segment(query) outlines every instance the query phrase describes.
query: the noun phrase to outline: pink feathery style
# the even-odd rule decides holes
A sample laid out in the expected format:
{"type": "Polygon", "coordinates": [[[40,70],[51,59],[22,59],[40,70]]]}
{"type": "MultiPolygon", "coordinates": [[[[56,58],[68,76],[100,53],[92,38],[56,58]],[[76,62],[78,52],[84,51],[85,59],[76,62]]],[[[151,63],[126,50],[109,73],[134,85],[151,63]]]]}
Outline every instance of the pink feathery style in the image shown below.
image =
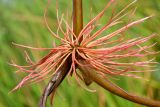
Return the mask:
{"type": "Polygon", "coordinates": [[[105,12],[113,2],[113,0],[111,0],[100,13],[88,22],[81,31],[79,35],[75,35],[72,28],[62,15],[62,17],[58,17],[58,9],[57,12],[57,20],[58,24],[57,33],[53,32],[49,26],[46,17],[47,7],[44,14],[44,18],[46,26],[54,38],[55,37],[62,43],[58,46],[54,46],[53,48],[36,48],[28,46],[21,45],[14,43],[14,45],[39,51],[49,51],[49,53],[37,62],[33,62],[26,52],[26,58],[29,65],[25,66],[21,66],[14,63],[10,64],[17,68],[19,72],[23,72],[27,74],[17,86],[13,90],[13,91],[18,89],[25,85],[41,81],[47,78],[51,77],[60,70],[57,69],[61,68],[69,57],[71,61],[68,72],[66,77],[74,75],[77,81],[79,81],[79,79],[83,80],[80,75],[80,71],[76,69],[79,67],[88,66],[93,69],[99,74],[104,76],[128,76],[138,78],[133,72],[143,72],[150,64],[154,64],[153,59],[145,61],[142,61],[141,58],[145,56],[150,55],[156,54],[156,52],[150,52],[148,49],[154,46],[156,44],[149,45],[147,46],[143,44],[152,38],[155,37],[155,33],[147,37],[137,37],[129,39],[125,37],[124,33],[130,28],[135,26],[138,24],[143,22],[153,16],[146,17],[136,20],[124,25],[123,21],[122,20],[124,17],[132,15],[135,11],[131,12],[130,14],[124,12],[135,2],[133,2],[126,6],[119,12],[112,15],[109,20],[105,25],[100,28],[98,21],[101,19],[105,12]],[[119,28],[108,34],[104,35],[104,32],[108,30],[117,25],[123,25],[119,28]],[[122,59],[138,59],[136,60],[125,60],[126,62],[122,59]],[[87,64],[81,63],[80,59],[86,62],[87,64]],[[139,70],[138,67],[143,68],[143,71],[139,70]],[[58,35],[60,31],[63,37],[58,35]]]}

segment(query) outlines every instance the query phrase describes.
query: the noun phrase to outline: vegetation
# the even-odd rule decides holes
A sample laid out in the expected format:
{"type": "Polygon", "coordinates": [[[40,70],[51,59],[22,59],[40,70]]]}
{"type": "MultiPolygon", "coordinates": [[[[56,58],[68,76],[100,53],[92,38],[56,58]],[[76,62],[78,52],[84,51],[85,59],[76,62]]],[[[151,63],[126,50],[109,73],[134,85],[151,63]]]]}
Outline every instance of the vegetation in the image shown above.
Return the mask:
{"type": "MultiPolygon", "coordinates": [[[[21,74],[15,74],[15,69],[6,63],[13,60],[22,65],[25,65],[24,51],[27,51],[34,60],[38,60],[38,59],[46,54],[45,52],[38,52],[17,48],[11,44],[13,42],[32,46],[37,47],[52,47],[52,42],[56,42],[57,45],[60,42],[50,38],[52,38],[44,25],[43,14],[46,2],[42,1],[21,1],[17,0],[11,1],[2,0],[0,4],[0,10],[1,14],[0,21],[0,58],[0,82],[1,80],[0,89],[0,107],[8,107],[12,106],[17,107],[33,107],[37,106],[38,101],[42,92],[42,90],[47,82],[48,81],[37,84],[38,83],[23,88],[13,93],[8,94],[8,92],[22,79],[18,77],[25,77],[21,74]]],[[[91,85],[92,88],[97,90],[96,94],[88,92],[82,88],[76,85],[74,78],[70,86],[65,80],[61,85],[55,97],[56,97],[54,102],[55,106],[59,106],[60,103],[62,107],[94,107],[92,106],[101,107],[124,107],[126,104],[129,107],[141,107],[141,106],[130,102],[113,95],[94,84],[91,85]]],[[[114,81],[118,84],[118,85],[126,90],[140,95],[144,95],[155,99],[159,99],[160,93],[159,88],[160,70],[157,64],[156,72],[148,72],[143,74],[144,79],[137,79],[124,77],[114,81]],[[146,78],[150,81],[145,81],[146,78]]],[[[159,34],[159,29],[160,23],[158,19],[160,18],[159,9],[160,11],[160,4],[159,0],[149,1],[151,0],[141,1],[140,0],[134,5],[138,7],[136,14],[136,17],[144,17],[153,14],[155,14],[154,18],[150,19],[149,21],[142,24],[136,28],[131,29],[129,32],[133,35],[142,34],[147,36],[155,32],[159,34]]],[[[93,7],[92,17],[96,15],[105,5],[106,1],[104,0],[98,3],[94,0],[84,1],[84,9],[85,11],[84,16],[84,20],[85,24],[91,19],[89,14],[90,10],[89,6],[93,7]]],[[[57,24],[56,21],[55,1],[53,0],[50,6],[48,18],[53,30],[55,30],[57,24]]],[[[67,8],[71,9],[72,4],[66,0],[59,1],[59,6],[60,12],[64,12],[67,8]]],[[[159,45],[160,41],[156,38],[151,39],[149,44],[157,43],[156,47],[152,49],[159,52],[159,45]]],[[[118,2],[116,6],[116,10],[121,9],[126,4],[131,1],[124,0],[123,2],[118,2]]],[[[160,57],[156,56],[156,60],[159,62],[160,57]]],[[[107,21],[104,19],[102,19],[102,23],[107,21]]],[[[110,14],[108,9],[108,13],[106,15],[110,14]]]]}

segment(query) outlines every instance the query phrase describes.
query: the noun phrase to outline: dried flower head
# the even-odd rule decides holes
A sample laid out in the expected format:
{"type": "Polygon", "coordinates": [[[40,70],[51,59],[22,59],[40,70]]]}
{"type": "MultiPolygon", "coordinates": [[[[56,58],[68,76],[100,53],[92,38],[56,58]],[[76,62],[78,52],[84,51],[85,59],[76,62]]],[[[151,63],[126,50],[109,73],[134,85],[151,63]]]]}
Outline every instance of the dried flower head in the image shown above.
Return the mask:
{"type": "Polygon", "coordinates": [[[54,75],[58,70],[65,62],[69,57],[71,61],[70,69],[68,72],[68,76],[73,74],[78,82],[79,78],[84,80],[86,84],[90,84],[90,82],[87,83],[87,80],[85,80],[85,76],[81,76],[78,71],[76,71],[77,67],[89,66],[93,69],[98,73],[102,75],[108,75],[115,76],[113,75],[139,77],[130,72],[142,72],[135,69],[138,67],[142,67],[146,68],[149,64],[156,63],[151,60],[145,61],[137,60],[147,55],[157,54],[154,52],[150,52],[147,50],[155,45],[155,44],[147,46],[141,46],[141,44],[147,41],[155,36],[155,34],[144,38],[140,37],[125,40],[125,36],[123,33],[132,27],[146,20],[152,16],[147,17],[131,22],[104,36],[101,35],[107,30],[114,26],[119,25],[124,22],[121,20],[126,16],[131,14],[125,13],[129,6],[133,4],[135,1],[128,5],[119,12],[112,15],[107,24],[97,30],[96,29],[98,25],[97,23],[114,0],[111,0],[102,11],[89,22],[85,26],[78,35],[74,35],[73,29],[63,17],[59,18],[58,15],[58,10],[57,13],[58,24],[57,33],[54,33],[49,26],[47,22],[46,16],[47,8],[44,14],[45,23],[48,29],[53,36],[61,41],[61,45],[50,48],[37,48],[16,44],[14,42],[14,45],[35,50],[44,51],[50,51],[46,56],[39,61],[34,63],[26,52],[26,59],[29,65],[27,66],[22,66],[15,64],[16,63],[11,64],[19,69],[19,71],[24,72],[28,74],[13,90],[20,88],[25,85],[35,82],[38,82],[54,75]],[[122,62],[120,61],[126,58],[130,59],[135,58],[138,59],[134,62],[122,62]],[[84,60],[87,64],[82,63],[78,60],[84,60]],[[60,31],[63,35],[63,37],[58,36],[60,31]],[[65,24],[65,31],[62,26],[65,24]],[[112,39],[116,37],[119,39],[112,39]]]}

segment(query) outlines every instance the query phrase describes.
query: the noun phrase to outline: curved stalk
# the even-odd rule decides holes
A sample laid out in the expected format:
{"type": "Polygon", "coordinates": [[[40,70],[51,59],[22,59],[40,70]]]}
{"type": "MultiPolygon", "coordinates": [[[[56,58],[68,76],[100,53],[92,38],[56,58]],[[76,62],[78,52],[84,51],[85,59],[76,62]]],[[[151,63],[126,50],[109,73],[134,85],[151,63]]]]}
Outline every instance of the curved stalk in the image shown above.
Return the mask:
{"type": "MultiPolygon", "coordinates": [[[[115,84],[108,80],[102,76],[96,73],[96,71],[95,71],[91,68],[87,66],[80,67],[79,65],[79,68],[83,74],[83,72],[87,73],[92,80],[99,85],[110,92],[118,96],[128,100],[139,104],[148,106],[153,107],[160,107],[160,101],[157,101],[147,98],[134,95],[135,94],[125,92],[124,90],[120,88],[115,84]]],[[[87,63],[82,60],[79,61],[85,65],[87,63]]]]}
{"type": "Polygon", "coordinates": [[[39,107],[45,107],[47,100],[48,96],[52,93],[54,94],[56,90],[56,89],[61,83],[64,79],[68,73],[70,68],[71,62],[70,57],[69,57],[62,66],[63,67],[59,67],[61,68],[54,74],[52,78],[49,82],[44,91],[42,95],[39,103],[39,107]]]}

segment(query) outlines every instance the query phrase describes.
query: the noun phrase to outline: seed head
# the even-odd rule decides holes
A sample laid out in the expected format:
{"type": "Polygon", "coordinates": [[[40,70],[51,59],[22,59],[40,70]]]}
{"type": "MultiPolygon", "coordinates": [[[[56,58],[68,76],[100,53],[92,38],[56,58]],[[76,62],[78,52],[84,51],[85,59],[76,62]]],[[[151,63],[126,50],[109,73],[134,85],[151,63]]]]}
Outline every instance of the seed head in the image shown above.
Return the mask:
{"type": "Polygon", "coordinates": [[[123,23],[122,19],[126,16],[132,14],[126,14],[125,12],[128,8],[133,2],[125,7],[121,11],[116,14],[113,14],[107,23],[102,27],[97,30],[98,26],[97,22],[101,19],[105,12],[109,7],[112,4],[113,0],[111,0],[101,12],[90,21],[86,25],[81,31],[79,35],[75,35],[73,31],[72,27],[70,27],[68,23],[63,17],[59,18],[57,9],[57,20],[58,24],[57,33],[54,33],[49,26],[46,17],[47,8],[45,11],[44,18],[46,26],[54,38],[60,39],[61,45],[50,48],[35,48],[27,46],[16,44],[14,42],[14,45],[39,51],[50,51],[47,55],[35,63],[34,63],[26,52],[26,59],[29,65],[27,66],[21,66],[14,63],[10,64],[18,68],[18,71],[27,73],[28,75],[12,90],[15,90],[27,84],[41,81],[54,75],[62,65],[63,65],[67,58],[71,57],[72,62],[71,65],[69,73],[68,71],[68,76],[74,74],[77,80],[83,78],[77,70],[77,66],[87,66],[91,67],[96,70],[96,72],[102,75],[119,76],[127,76],[138,77],[131,72],[140,72],[142,71],[137,71],[136,67],[146,68],[150,64],[156,63],[151,60],[145,61],[140,61],[141,57],[146,57],[144,56],[156,54],[155,52],[150,52],[147,50],[155,45],[155,44],[147,46],[141,46],[142,43],[146,42],[156,36],[153,34],[145,38],[141,37],[134,38],[126,40],[124,33],[130,28],[150,18],[151,16],[140,19],[129,23],[106,35],[102,35],[104,32],[113,27],[119,25],[123,23]],[[130,62],[124,62],[121,60],[128,59],[133,59],[137,59],[138,60],[130,62]],[[82,64],[79,60],[83,60],[88,63],[86,65],[82,64]],[[60,31],[63,35],[63,37],[58,36],[60,31]],[[63,29],[62,25],[65,25],[65,30],[63,29]],[[112,39],[116,37],[118,39],[112,39]]]}

